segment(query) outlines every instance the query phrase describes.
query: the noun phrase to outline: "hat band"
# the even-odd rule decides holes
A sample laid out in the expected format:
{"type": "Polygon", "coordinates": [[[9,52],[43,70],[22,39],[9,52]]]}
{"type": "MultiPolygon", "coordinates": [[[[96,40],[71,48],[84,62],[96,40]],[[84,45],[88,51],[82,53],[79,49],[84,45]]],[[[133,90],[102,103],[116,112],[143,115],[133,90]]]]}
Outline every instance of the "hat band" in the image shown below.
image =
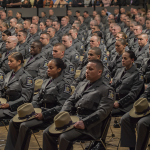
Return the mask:
{"type": "Polygon", "coordinates": [[[29,115],[27,115],[24,117],[18,117],[19,120],[27,119],[27,120],[31,117],[36,114],[35,111],[33,112],[29,115]]]}
{"type": "Polygon", "coordinates": [[[41,90],[39,89],[38,89],[33,92],[39,92],[41,90]]]}
{"type": "Polygon", "coordinates": [[[65,129],[63,130],[64,132],[67,128],[76,123],[75,121],[74,124],[71,120],[69,123],[61,127],[56,127],[55,130],[60,130],[65,129]]]}
{"type": "Polygon", "coordinates": [[[141,112],[135,112],[135,114],[139,115],[144,114],[145,115],[150,109],[149,105],[148,108],[141,112]]]}

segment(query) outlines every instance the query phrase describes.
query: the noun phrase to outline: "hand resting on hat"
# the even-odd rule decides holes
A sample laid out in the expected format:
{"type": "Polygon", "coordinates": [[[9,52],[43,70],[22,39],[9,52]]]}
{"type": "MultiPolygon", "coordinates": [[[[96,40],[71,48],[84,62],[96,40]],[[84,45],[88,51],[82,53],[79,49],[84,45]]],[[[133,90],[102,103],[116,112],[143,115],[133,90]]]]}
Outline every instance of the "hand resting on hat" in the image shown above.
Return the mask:
{"type": "Polygon", "coordinates": [[[9,104],[7,102],[6,104],[2,104],[0,107],[0,108],[4,109],[9,108],[9,104]]]}
{"type": "Polygon", "coordinates": [[[115,108],[119,108],[119,103],[117,102],[115,102],[113,107],[115,108]]]}
{"type": "Polygon", "coordinates": [[[35,118],[39,120],[43,120],[43,116],[42,113],[36,113],[35,118]]]}
{"type": "Polygon", "coordinates": [[[85,126],[82,120],[78,121],[74,124],[74,126],[75,128],[84,130],[85,128],[85,126]]]}

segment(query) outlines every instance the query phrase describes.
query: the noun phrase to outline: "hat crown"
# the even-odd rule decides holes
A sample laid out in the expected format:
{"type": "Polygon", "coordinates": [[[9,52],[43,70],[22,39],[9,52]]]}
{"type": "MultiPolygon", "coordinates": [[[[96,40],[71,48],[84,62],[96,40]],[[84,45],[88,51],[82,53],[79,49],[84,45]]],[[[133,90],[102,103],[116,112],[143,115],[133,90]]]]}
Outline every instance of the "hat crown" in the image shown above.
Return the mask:
{"type": "Polygon", "coordinates": [[[43,82],[43,80],[42,79],[39,79],[35,80],[35,81],[34,85],[35,83],[34,90],[35,91],[36,91],[40,89],[41,89],[43,82]]]}
{"type": "Polygon", "coordinates": [[[35,112],[32,104],[30,103],[24,103],[23,105],[19,106],[17,110],[18,114],[19,119],[20,118],[30,115],[34,112],[35,112]]]}
{"type": "Polygon", "coordinates": [[[144,112],[144,110],[148,109],[149,105],[148,102],[146,98],[141,98],[134,103],[135,112],[139,113],[144,112]]]}
{"type": "Polygon", "coordinates": [[[62,112],[60,113],[54,117],[54,122],[57,130],[57,128],[62,128],[67,125],[72,121],[70,116],[68,112],[62,112]]]}

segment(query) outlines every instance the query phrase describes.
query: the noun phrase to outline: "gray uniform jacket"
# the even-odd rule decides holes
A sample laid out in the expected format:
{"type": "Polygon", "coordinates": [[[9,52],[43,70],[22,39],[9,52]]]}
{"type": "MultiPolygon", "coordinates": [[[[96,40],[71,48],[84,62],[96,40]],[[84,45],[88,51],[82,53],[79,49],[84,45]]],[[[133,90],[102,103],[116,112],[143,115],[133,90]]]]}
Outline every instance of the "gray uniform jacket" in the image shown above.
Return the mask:
{"type": "Polygon", "coordinates": [[[59,43],[58,39],[55,35],[53,38],[51,38],[49,43],[53,46],[58,43],[59,43]]]}
{"type": "Polygon", "coordinates": [[[134,64],[129,70],[125,71],[125,67],[121,68],[118,69],[113,80],[112,84],[111,84],[114,88],[116,92],[116,98],[121,106],[122,109],[126,112],[130,111],[130,110],[133,106],[133,104],[138,97],[143,87],[144,82],[143,80],[143,76],[142,72],[139,69],[138,70],[134,64]]]}
{"type": "Polygon", "coordinates": [[[53,20],[54,22],[54,20],[57,21],[59,19],[54,15],[50,16],[49,15],[49,19],[53,20]]]}
{"type": "Polygon", "coordinates": [[[84,130],[80,130],[81,133],[87,134],[91,136],[95,139],[99,138],[99,137],[101,134],[101,130],[97,130],[97,129],[101,129],[102,123],[102,122],[110,113],[113,107],[113,104],[115,99],[114,95],[114,90],[107,84],[102,81],[102,78],[100,78],[95,82],[87,89],[86,89],[90,81],[80,82],[76,89],[74,93],[70,98],[66,100],[65,104],[63,106],[61,111],[66,111],[70,112],[74,107],[77,108],[88,110],[88,111],[81,112],[83,113],[78,112],[78,115],[81,117],[86,129],[84,130]]]}
{"type": "Polygon", "coordinates": [[[86,44],[87,41],[86,41],[88,33],[87,35],[86,31],[88,30],[84,30],[80,29],[78,32],[77,38],[80,40],[78,41],[80,41],[84,44],[86,44]]]}
{"type": "Polygon", "coordinates": [[[10,25],[10,20],[14,17],[10,16],[12,17],[7,17],[5,22],[9,25],[10,25]]]}
{"type": "Polygon", "coordinates": [[[108,22],[108,16],[106,15],[107,16],[103,16],[101,17],[101,21],[105,27],[108,22]]]}
{"type": "Polygon", "coordinates": [[[6,74],[12,70],[9,68],[8,61],[8,57],[11,53],[16,52],[16,48],[12,50],[4,53],[3,52],[2,57],[0,63],[1,68],[4,73],[6,74]],[[8,54],[7,55],[7,53],[8,53],[8,54]]]}
{"type": "Polygon", "coordinates": [[[141,69],[143,73],[144,77],[144,83],[148,84],[149,82],[150,84],[150,58],[146,58],[144,59],[143,60],[141,65],[141,69]]]}
{"type": "Polygon", "coordinates": [[[116,54],[113,59],[113,60],[108,63],[108,69],[109,69],[111,73],[111,77],[115,77],[114,76],[118,68],[122,68],[122,55],[120,56],[117,54],[116,54]]]}
{"type": "Polygon", "coordinates": [[[93,19],[90,17],[86,17],[88,18],[84,18],[84,23],[88,28],[89,30],[90,28],[90,21],[93,19]]]}
{"type": "MultiPolygon", "coordinates": [[[[5,79],[5,75],[3,71],[0,69],[0,90],[2,90],[4,83],[5,79]]],[[[0,96],[1,98],[1,94],[0,92],[0,96]]]]}
{"type": "Polygon", "coordinates": [[[61,29],[63,33],[63,35],[67,33],[68,33],[71,28],[71,27],[68,23],[65,27],[61,27],[61,29]]]}
{"type": "Polygon", "coordinates": [[[114,37],[112,38],[111,38],[107,41],[106,45],[107,49],[107,51],[111,52],[111,50],[115,48],[116,38],[114,37]]]}
{"type": "Polygon", "coordinates": [[[136,64],[137,68],[140,68],[141,66],[141,64],[144,58],[148,58],[149,56],[149,44],[145,45],[141,50],[140,46],[135,52],[135,54],[137,58],[136,62],[135,60],[134,63],[136,64]]]}
{"type": "Polygon", "coordinates": [[[130,49],[130,50],[134,51],[139,47],[138,40],[137,38],[131,38],[129,41],[128,45],[130,49]]]}
{"type": "Polygon", "coordinates": [[[40,20],[40,22],[46,22],[47,21],[47,17],[45,16],[46,17],[41,17],[40,20]]]}
{"type": "Polygon", "coordinates": [[[44,78],[45,74],[45,71],[46,73],[48,66],[47,68],[48,61],[45,57],[40,54],[42,53],[40,53],[38,54],[32,58],[32,56],[28,58],[27,59],[24,65],[24,69],[35,79],[40,79],[44,78]]]}
{"type": "Polygon", "coordinates": [[[31,56],[29,50],[29,46],[27,42],[22,43],[24,44],[20,44],[18,43],[17,47],[16,45],[16,50],[22,54],[24,58],[25,59],[31,56]]]}
{"type": "Polygon", "coordinates": [[[5,42],[1,42],[3,43],[0,43],[0,53],[2,54],[7,51],[6,47],[6,43],[5,42]]]}
{"type": "Polygon", "coordinates": [[[72,25],[74,23],[75,17],[71,15],[72,16],[68,16],[69,18],[69,23],[72,25]]]}
{"type": "Polygon", "coordinates": [[[16,34],[15,31],[15,27],[11,28],[9,28],[10,33],[11,31],[11,36],[15,35],[16,34]]]}
{"type": "Polygon", "coordinates": [[[82,42],[77,39],[79,38],[77,38],[73,40],[73,44],[72,44],[76,50],[77,50],[81,57],[83,55],[84,51],[84,46],[82,42]]]}
{"type": "Polygon", "coordinates": [[[44,107],[46,108],[42,108],[42,112],[44,120],[53,119],[53,117],[57,114],[58,114],[62,107],[66,99],[68,99],[71,95],[71,88],[69,84],[65,81],[62,75],[60,75],[60,76],[53,80],[51,78],[44,80],[44,81],[41,88],[39,93],[33,97],[32,103],[34,107],[44,107]]]}
{"type": "Polygon", "coordinates": [[[21,18],[17,20],[17,25],[19,23],[23,24],[24,22],[25,21],[21,18]]]}
{"type": "Polygon", "coordinates": [[[53,48],[51,44],[50,43],[48,44],[42,48],[41,55],[44,56],[49,62],[53,57],[52,52],[53,48]]]}
{"type": "Polygon", "coordinates": [[[147,99],[150,103],[150,84],[149,82],[148,86],[144,92],[140,97],[141,98],[147,98],[147,99]]]}
{"type": "MultiPolygon", "coordinates": [[[[81,71],[80,75],[77,79],[73,80],[75,81],[71,84],[76,87],[79,83],[80,82],[87,80],[86,79],[86,66],[84,66],[81,71]]],[[[102,76],[102,78],[105,83],[109,84],[109,83],[111,80],[111,74],[107,67],[104,65],[103,64],[104,68],[102,76]]]]}
{"type": "Polygon", "coordinates": [[[24,103],[30,102],[31,99],[33,95],[34,87],[34,83],[32,77],[22,68],[21,68],[14,74],[16,75],[13,75],[13,71],[9,72],[5,77],[4,85],[2,90],[0,91],[2,96],[3,97],[7,99],[7,103],[9,104],[10,108],[11,109],[4,109],[4,113],[8,114],[9,116],[9,112],[12,111],[12,112],[17,111],[17,108],[24,103]]]}
{"type": "Polygon", "coordinates": [[[30,34],[29,36],[26,40],[30,47],[30,45],[31,45],[33,41],[41,39],[40,38],[40,37],[37,31],[34,35],[32,35],[30,34]]]}
{"type": "Polygon", "coordinates": [[[75,66],[75,70],[78,66],[80,61],[80,55],[72,45],[71,47],[70,47],[65,50],[64,57],[69,60],[70,60],[70,62],[75,66]]]}
{"type": "Polygon", "coordinates": [[[60,43],[61,39],[62,41],[62,37],[64,34],[60,28],[55,34],[55,35],[60,43]]]}

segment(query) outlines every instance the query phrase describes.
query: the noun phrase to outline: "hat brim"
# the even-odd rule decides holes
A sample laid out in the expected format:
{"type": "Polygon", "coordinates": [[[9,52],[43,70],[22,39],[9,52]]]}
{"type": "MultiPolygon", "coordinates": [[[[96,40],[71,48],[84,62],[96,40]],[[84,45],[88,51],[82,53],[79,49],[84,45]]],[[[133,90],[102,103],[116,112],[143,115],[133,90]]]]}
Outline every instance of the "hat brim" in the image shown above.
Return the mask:
{"type": "MultiPolygon", "coordinates": [[[[59,134],[67,131],[72,129],[74,127],[74,123],[73,125],[69,125],[71,126],[69,127],[65,130],[61,129],[63,130],[57,130],[55,129],[56,127],[54,122],[49,128],[49,132],[53,134],[59,134]]],[[[79,122],[79,117],[75,116],[70,116],[73,123],[77,122],[78,120],[79,122]]]]}
{"type": "MultiPolygon", "coordinates": [[[[141,114],[137,114],[136,115],[135,110],[136,109],[132,108],[129,113],[130,116],[134,118],[139,118],[147,115],[150,114],[150,110],[145,113],[141,114]]],[[[149,102],[149,106],[150,108],[150,104],[149,102]]]]}
{"type": "Polygon", "coordinates": [[[8,101],[4,98],[0,98],[1,105],[2,104],[6,104],[7,102],[8,101]]]}
{"type": "MultiPolygon", "coordinates": [[[[24,122],[35,118],[34,115],[28,119],[21,119],[21,120],[17,117],[19,117],[17,113],[13,118],[13,122],[24,122]]],[[[42,109],[38,108],[34,108],[36,114],[37,113],[41,113],[42,111],[42,109]]]]}

